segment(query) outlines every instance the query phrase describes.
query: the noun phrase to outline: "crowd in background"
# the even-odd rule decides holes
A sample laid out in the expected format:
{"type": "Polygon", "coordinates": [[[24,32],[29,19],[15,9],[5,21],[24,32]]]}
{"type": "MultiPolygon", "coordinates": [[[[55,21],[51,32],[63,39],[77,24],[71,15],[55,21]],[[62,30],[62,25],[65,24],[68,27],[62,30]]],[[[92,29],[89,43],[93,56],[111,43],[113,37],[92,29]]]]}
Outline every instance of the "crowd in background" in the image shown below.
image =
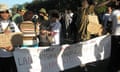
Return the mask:
{"type": "MultiPolygon", "coordinates": [[[[52,45],[51,42],[53,41],[49,41],[46,39],[48,35],[45,37],[45,35],[44,36],[41,34],[45,34],[45,32],[47,32],[46,34],[50,33],[48,38],[50,38],[50,35],[56,35],[59,38],[56,38],[56,41],[55,40],[54,38],[54,42],[58,41],[58,45],[66,43],[75,43],[81,41],[89,40],[90,39],[99,36],[96,34],[89,34],[87,31],[87,27],[86,29],[88,22],[87,24],[87,19],[83,19],[82,21],[82,17],[87,14],[90,14],[87,10],[89,7],[88,8],[84,8],[85,3],[84,5],[83,3],[83,7],[82,7],[76,11],[72,11],[71,9],[67,9],[63,12],[59,12],[58,10],[51,10],[47,12],[48,11],[44,8],[40,8],[42,9],[38,10],[38,13],[27,10],[22,6],[18,6],[17,12],[12,16],[12,21],[14,21],[18,26],[19,27],[22,22],[25,21],[32,21],[35,25],[35,26],[39,27],[39,35],[37,35],[37,36],[39,40],[39,45],[41,46],[45,46],[41,44],[45,43],[43,44],[48,45],[52,45]],[[52,27],[52,23],[55,18],[55,22],[59,24],[53,26],[52,27]],[[87,12],[83,14],[82,10],[83,11],[86,10],[86,11],[87,12]],[[53,32],[52,28],[56,31],[53,34],[53,32]],[[84,22],[85,22],[85,24],[81,24],[84,22]],[[57,35],[55,34],[59,33],[59,35],[57,35]],[[83,29],[80,31],[78,30],[83,29]],[[53,28],[54,26],[56,27],[54,28],[53,28]],[[55,29],[56,28],[58,29],[55,29]]],[[[104,29],[104,24],[102,24],[102,25],[104,29]]],[[[102,23],[104,19],[105,18],[103,18],[102,23]]],[[[107,27],[106,30],[107,32],[107,27]]]]}

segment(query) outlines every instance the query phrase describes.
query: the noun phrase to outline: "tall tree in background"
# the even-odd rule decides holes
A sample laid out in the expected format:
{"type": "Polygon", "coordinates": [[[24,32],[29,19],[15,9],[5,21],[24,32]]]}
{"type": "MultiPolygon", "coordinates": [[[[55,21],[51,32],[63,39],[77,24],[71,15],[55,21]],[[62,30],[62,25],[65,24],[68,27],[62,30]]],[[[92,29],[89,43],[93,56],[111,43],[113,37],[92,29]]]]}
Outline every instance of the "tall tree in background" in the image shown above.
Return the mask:
{"type": "MultiPolygon", "coordinates": [[[[28,3],[22,4],[29,10],[36,11],[43,7],[44,8],[46,8],[46,10],[57,9],[61,11],[64,11],[66,9],[70,9],[75,10],[79,7],[81,7],[81,4],[82,0],[36,0],[38,1],[34,1],[30,3],[28,3]]],[[[111,1],[109,0],[88,0],[88,1],[90,4],[94,2],[94,3],[99,4],[106,1],[111,1]]],[[[106,7],[106,5],[104,5],[102,6],[98,8],[97,7],[97,12],[100,13],[105,11],[106,7]]]]}

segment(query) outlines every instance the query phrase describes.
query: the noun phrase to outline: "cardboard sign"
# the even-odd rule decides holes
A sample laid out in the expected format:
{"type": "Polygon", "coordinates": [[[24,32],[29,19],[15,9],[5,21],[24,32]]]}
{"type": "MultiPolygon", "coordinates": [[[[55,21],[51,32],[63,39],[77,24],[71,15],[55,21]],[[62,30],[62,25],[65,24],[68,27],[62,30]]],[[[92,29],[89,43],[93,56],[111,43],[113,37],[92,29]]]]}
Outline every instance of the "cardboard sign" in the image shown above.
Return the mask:
{"type": "Polygon", "coordinates": [[[39,33],[39,29],[38,29],[36,24],[36,31],[35,28],[35,24],[31,21],[25,21],[21,23],[20,26],[21,31],[25,34],[35,34],[35,30],[38,34],[39,33]]]}
{"type": "Polygon", "coordinates": [[[95,15],[88,15],[88,17],[89,23],[87,27],[87,32],[88,30],[91,34],[95,34],[102,35],[102,33],[103,29],[101,24],[99,24],[99,21],[97,16],[95,15]]]}
{"type": "Polygon", "coordinates": [[[0,47],[11,46],[17,46],[22,45],[23,41],[23,38],[22,33],[9,33],[7,34],[0,34],[0,47]]]}
{"type": "Polygon", "coordinates": [[[92,34],[97,34],[102,35],[103,29],[102,25],[100,24],[89,23],[87,27],[87,31],[88,31],[92,34]]]}
{"type": "Polygon", "coordinates": [[[98,16],[96,15],[88,15],[88,19],[90,23],[100,24],[99,23],[98,16]]]}

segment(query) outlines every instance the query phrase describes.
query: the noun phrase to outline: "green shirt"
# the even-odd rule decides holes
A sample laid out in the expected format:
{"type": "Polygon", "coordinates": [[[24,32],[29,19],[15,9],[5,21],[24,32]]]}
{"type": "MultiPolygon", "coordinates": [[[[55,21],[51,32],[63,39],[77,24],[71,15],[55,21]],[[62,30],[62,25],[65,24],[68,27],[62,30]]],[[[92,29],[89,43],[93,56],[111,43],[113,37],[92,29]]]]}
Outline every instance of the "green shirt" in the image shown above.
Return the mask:
{"type": "Polygon", "coordinates": [[[12,19],[17,25],[24,21],[23,16],[21,16],[21,15],[17,13],[18,14],[15,14],[12,18],[12,19]]]}

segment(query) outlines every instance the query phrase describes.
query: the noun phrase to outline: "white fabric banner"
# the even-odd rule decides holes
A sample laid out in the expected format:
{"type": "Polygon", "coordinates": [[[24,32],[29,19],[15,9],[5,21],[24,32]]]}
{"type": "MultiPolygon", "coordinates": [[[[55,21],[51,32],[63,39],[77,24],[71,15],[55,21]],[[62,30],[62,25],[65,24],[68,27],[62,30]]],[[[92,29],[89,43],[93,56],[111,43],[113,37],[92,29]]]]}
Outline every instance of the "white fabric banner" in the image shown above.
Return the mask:
{"type": "Polygon", "coordinates": [[[15,50],[14,55],[17,66],[18,72],[40,72],[41,68],[40,63],[39,54],[37,50],[35,49],[31,49],[33,48],[29,49],[21,49],[15,50]]]}
{"type": "Polygon", "coordinates": [[[60,46],[54,46],[46,47],[42,48],[44,47],[34,48],[23,48],[17,49],[14,51],[14,55],[17,66],[18,72],[57,72],[62,71],[66,69],[67,69],[81,65],[92,62],[99,60],[102,60],[108,58],[110,55],[111,45],[110,41],[111,43],[111,37],[107,35],[99,37],[83,42],[81,42],[74,44],[71,45],[67,44],[60,46]]]}

